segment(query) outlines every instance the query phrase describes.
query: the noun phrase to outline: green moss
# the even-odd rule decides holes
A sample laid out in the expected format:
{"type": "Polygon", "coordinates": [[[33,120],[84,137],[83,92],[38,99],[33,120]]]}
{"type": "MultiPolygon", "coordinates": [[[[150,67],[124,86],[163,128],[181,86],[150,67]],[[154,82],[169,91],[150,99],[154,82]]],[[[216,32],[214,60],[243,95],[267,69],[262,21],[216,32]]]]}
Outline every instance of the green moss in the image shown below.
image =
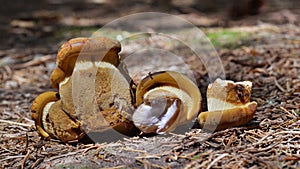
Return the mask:
{"type": "MultiPolygon", "coordinates": [[[[216,48],[225,48],[234,49],[243,46],[247,46],[254,42],[252,38],[251,33],[235,30],[231,28],[208,28],[204,29],[201,29],[216,48]]],[[[49,37],[48,42],[55,42],[62,39],[69,39],[78,37],[102,36],[106,36],[115,39],[123,38],[133,34],[122,30],[112,29],[101,29],[101,31],[98,31],[100,27],[81,27],[69,26],[67,27],[63,27],[59,28],[55,31],[54,36],[49,37]]],[[[192,34],[196,32],[187,29],[178,30],[167,32],[169,34],[180,34],[184,37],[189,38],[189,41],[193,43],[199,43],[199,39],[192,34]]],[[[133,41],[144,36],[150,36],[150,34],[139,34],[136,36],[132,36],[125,40],[133,41]]]]}
{"type": "Polygon", "coordinates": [[[75,27],[71,26],[69,27],[62,27],[58,29],[55,33],[54,37],[57,38],[62,39],[66,38],[83,37],[83,36],[88,37],[99,28],[95,27],[75,27]]]}
{"type": "Polygon", "coordinates": [[[215,47],[220,48],[225,48],[234,49],[242,46],[246,46],[251,44],[251,34],[246,32],[240,32],[229,29],[212,29],[214,30],[209,30],[205,31],[207,36],[215,47]]]}
{"type": "Polygon", "coordinates": [[[200,155],[198,154],[196,155],[195,155],[190,159],[193,160],[199,159],[200,155]]]}

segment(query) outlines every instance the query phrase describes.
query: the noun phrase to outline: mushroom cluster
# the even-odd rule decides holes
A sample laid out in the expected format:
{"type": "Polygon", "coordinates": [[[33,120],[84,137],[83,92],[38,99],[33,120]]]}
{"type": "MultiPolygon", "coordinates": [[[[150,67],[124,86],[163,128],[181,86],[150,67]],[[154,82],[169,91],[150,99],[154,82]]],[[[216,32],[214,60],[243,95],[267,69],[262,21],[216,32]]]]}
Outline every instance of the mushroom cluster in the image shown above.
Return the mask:
{"type": "Polygon", "coordinates": [[[201,127],[215,129],[219,130],[234,126],[238,126],[246,123],[253,118],[257,106],[256,102],[250,102],[251,91],[252,83],[248,81],[235,83],[232,81],[217,79],[214,83],[209,85],[207,92],[208,111],[202,113],[202,99],[200,91],[196,84],[184,75],[173,71],[163,71],[150,73],[137,84],[131,79],[125,66],[119,54],[121,47],[120,43],[114,40],[104,37],[96,37],[94,38],[75,38],[62,45],[58,52],[56,60],[57,67],[53,70],[50,79],[50,83],[53,88],[58,89],[58,92],[45,92],[39,95],[34,101],[31,108],[31,115],[35,123],[38,133],[45,139],[55,138],[65,142],[69,142],[79,140],[84,136],[90,132],[102,132],[113,129],[125,135],[130,136],[138,135],[142,133],[148,134],[150,133],[159,134],[172,131],[178,126],[186,123],[192,120],[199,114],[198,121],[201,127]],[[75,78],[79,79],[74,86],[73,84],[75,78]]]}
{"type": "Polygon", "coordinates": [[[195,118],[201,109],[202,99],[199,89],[189,78],[179,73],[171,71],[165,71],[150,73],[136,85],[131,79],[118,53],[122,50],[120,43],[111,39],[104,37],[98,37],[96,38],[75,38],[62,45],[58,52],[56,60],[56,67],[51,74],[50,81],[51,86],[59,90],[56,92],[45,92],[38,96],[34,101],[31,108],[31,115],[35,122],[38,133],[45,139],[55,138],[65,142],[80,140],[83,136],[89,132],[101,132],[112,129],[129,136],[136,135],[143,133],[163,133],[171,131],[175,129],[177,125],[183,124],[195,118]],[[78,77],[76,76],[80,76],[82,84],[73,85],[73,79],[78,77]],[[74,92],[77,86],[81,86],[80,92],[74,92]]]}

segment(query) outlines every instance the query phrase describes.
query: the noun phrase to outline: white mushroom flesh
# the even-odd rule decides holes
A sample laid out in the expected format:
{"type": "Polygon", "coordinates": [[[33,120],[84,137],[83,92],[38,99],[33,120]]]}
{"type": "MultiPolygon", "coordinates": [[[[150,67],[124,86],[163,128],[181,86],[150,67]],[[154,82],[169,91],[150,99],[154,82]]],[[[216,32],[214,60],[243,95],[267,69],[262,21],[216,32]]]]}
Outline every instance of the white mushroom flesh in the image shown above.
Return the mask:
{"type": "Polygon", "coordinates": [[[54,101],[52,102],[47,103],[43,109],[42,116],[42,122],[44,130],[48,132],[49,133],[54,133],[54,131],[51,125],[51,123],[50,125],[48,121],[47,123],[47,119],[50,111],[51,106],[56,102],[54,101]]]}

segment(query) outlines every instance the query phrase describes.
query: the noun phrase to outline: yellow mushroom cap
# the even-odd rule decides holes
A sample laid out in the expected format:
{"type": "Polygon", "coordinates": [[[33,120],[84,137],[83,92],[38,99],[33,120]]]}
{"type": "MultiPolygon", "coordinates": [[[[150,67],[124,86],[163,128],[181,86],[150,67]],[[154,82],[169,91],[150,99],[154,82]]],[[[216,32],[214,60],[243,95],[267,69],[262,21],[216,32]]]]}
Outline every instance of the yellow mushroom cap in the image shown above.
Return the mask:
{"type": "Polygon", "coordinates": [[[173,130],[176,126],[187,122],[193,119],[201,110],[202,103],[202,99],[201,94],[197,86],[187,77],[177,72],[169,71],[163,71],[150,74],[145,78],[137,85],[136,94],[136,99],[137,109],[133,115],[133,120],[136,126],[140,129],[145,133],[157,132],[155,133],[165,132],[173,130]]]}
{"type": "Polygon", "coordinates": [[[34,100],[34,101],[31,108],[31,116],[35,123],[38,133],[43,137],[47,139],[49,136],[49,134],[44,130],[43,121],[43,113],[45,106],[49,103],[59,100],[59,96],[57,92],[45,92],[41,94],[34,100]]]}
{"type": "Polygon", "coordinates": [[[43,138],[47,139],[54,138],[59,139],[64,142],[67,142],[81,139],[85,134],[81,129],[80,123],[76,120],[72,119],[62,108],[60,99],[57,92],[44,92],[35,99],[32,105],[31,110],[31,114],[32,118],[35,122],[36,127],[38,132],[43,138]]]}
{"type": "Polygon", "coordinates": [[[200,114],[198,117],[198,121],[201,127],[205,127],[207,129],[216,130],[220,130],[225,129],[230,127],[239,126],[245,124],[250,121],[253,117],[255,113],[257,107],[257,103],[255,102],[249,102],[244,105],[236,106],[228,109],[222,110],[218,110],[202,112],[200,114]]]}
{"type": "Polygon", "coordinates": [[[190,109],[190,110],[188,114],[186,114],[186,120],[190,120],[198,114],[201,109],[202,103],[202,97],[198,87],[197,88],[196,84],[187,77],[180,73],[172,71],[163,71],[159,72],[156,72],[152,74],[150,74],[145,78],[137,85],[136,94],[136,102],[137,106],[141,104],[143,102],[145,93],[154,88],[164,86],[171,86],[176,88],[187,93],[192,99],[192,103],[188,102],[190,109]]]}

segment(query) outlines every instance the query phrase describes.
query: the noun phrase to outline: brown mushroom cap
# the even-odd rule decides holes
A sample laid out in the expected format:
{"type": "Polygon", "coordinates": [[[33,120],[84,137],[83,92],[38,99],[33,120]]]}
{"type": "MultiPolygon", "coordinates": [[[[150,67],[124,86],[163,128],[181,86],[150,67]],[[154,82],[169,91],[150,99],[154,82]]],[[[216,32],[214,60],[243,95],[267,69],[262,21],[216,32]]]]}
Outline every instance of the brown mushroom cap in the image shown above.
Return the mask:
{"type": "Polygon", "coordinates": [[[190,79],[183,75],[177,72],[169,71],[163,71],[150,74],[145,78],[137,85],[136,94],[136,103],[138,107],[133,116],[133,120],[136,126],[144,132],[149,133],[154,131],[159,132],[171,131],[178,125],[185,123],[190,120],[191,120],[201,111],[202,99],[201,94],[198,88],[190,79]]]}
{"type": "Polygon", "coordinates": [[[59,83],[65,79],[65,77],[69,77],[72,73],[79,54],[83,56],[80,60],[101,61],[108,62],[116,66],[118,66],[120,62],[120,58],[118,54],[121,50],[121,46],[119,42],[106,37],[97,37],[93,38],[78,38],[72,39],[66,43],[62,45],[58,52],[56,60],[57,66],[52,73],[50,79],[51,84],[54,88],[58,88],[59,83]]]}
{"type": "Polygon", "coordinates": [[[49,139],[49,135],[44,129],[43,123],[42,121],[44,108],[48,103],[57,101],[58,99],[59,101],[59,96],[57,92],[45,92],[41,94],[34,100],[34,101],[31,108],[31,116],[35,123],[38,133],[43,137],[47,139],[48,137],[49,139]]]}

